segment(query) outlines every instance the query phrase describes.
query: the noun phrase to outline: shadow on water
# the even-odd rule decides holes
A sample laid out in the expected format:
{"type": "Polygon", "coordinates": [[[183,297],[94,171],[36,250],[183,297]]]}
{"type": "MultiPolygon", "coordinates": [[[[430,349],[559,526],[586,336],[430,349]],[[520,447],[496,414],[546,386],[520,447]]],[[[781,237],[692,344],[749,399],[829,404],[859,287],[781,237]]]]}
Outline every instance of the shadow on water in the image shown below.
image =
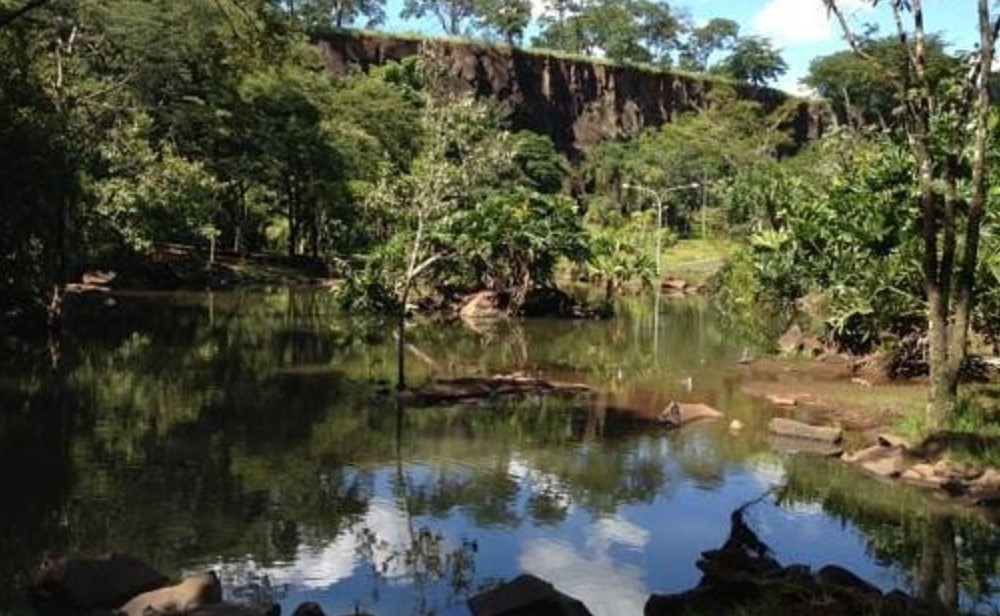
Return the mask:
{"type": "Polygon", "coordinates": [[[598,393],[580,400],[532,396],[476,408],[398,409],[386,386],[395,366],[391,327],[341,320],[324,293],[274,293],[123,297],[114,311],[70,320],[55,370],[44,353],[8,361],[0,386],[0,472],[8,505],[0,513],[0,586],[0,610],[22,610],[25,579],[46,554],[130,553],[171,574],[211,565],[238,583],[264,579],[291,605],[314,599],[340,613],[359,605],[377,613],[438,613],[470,594],[527,570],[568,586],[598,614],[638,613],[650,591],[680,590],[696,579],[696,556],[726,536],[729,511],[774,483],[789,483],[782,500],[762,510],[766,541],[824,563],[841,557],[889,585],[933,586],[944,603],[978,607],[998,604],[996,527],[940,507],[909,491],[889,490],[903,501],[881,504],[870,484],[841,467],[816,466],[820,461],[779,457],[767,449],[765,408],[739,393],[739,374],[733,368],[742,351],[696,302],[664,305],[658,314],[650,301],[628,300],[611,322],[532,321],[474,326],[436,322],[412,326],[410,382],[445,376],[513,372],[585,382],[598,393]],[[667,433],[650,421],[672,400],[710,403],[748,426],[738,437],[718,423],[667,433]],[[799,527],[829,535],[807,546],[799,527]]]}

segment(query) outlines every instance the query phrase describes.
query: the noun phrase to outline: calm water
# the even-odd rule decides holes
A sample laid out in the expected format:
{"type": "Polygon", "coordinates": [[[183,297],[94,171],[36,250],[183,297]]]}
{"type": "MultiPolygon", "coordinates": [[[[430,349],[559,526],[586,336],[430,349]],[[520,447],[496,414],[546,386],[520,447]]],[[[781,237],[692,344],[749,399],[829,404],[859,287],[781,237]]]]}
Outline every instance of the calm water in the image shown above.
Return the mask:
{"type": "Polygon", "coordinates": [[[5,506],[0,509],[0,612],[24,612],[24,579],[45,554],[129,553],[173,575],[210,566],[222,572],[229,593],[239,599],[277,599],[288,613],[303,600],[319,601],[330,613],[353,613],[356,606],[381,615],[458,613],[462,601],[476,591],[528,571],[583,600],[596,615],[639,615],[650,592],[680,591],[698,582],[698,554],[725,541],[730,511],[777,486],[784,488],[752,510],[751,521],[782,563],[840,564],[883,587],[947,594],[949,576],[957,580],[965,610],[994,614],[1000,607],[1000,532],[977,516],[950,511],[914,491],[866,479],[842,465],[808,458],[784,458],[769,451],[765,431],[768,407],[740,393],[739,345],[728,340],[698,303],[663,304],[657,314],[651,299],[623,302],[618,318],[605,323],[529,322],[474,329],[453,322],[413,326],[408,364],[411,381],[420,382],[434,374],[481,375],[513,371],[587,383],[598,393],[584,400],[528,399],[472,409],[398,409],[381,382],[395,372],[391,327],[340,320],[325,294],[285,293],[133,297],[107,313],[74,320],[55,364],[46,349],[7,352],[0,378],[0,478],[5,506]],[[713,404],[728,414],[727,420],[668,433],[633,416],[655,414],[672,399],[713,404]],[[731,417],[748,425],[738,436],[726,429],[731,417]]]}

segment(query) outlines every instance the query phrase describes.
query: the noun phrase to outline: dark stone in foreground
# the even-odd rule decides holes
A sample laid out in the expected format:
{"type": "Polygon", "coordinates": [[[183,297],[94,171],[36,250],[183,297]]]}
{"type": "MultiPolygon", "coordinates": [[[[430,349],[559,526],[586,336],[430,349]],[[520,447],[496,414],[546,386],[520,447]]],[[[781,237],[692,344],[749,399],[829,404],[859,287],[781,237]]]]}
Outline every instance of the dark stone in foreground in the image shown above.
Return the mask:
{"type": "Polygon", "coordinates": [[[549,583],[531,575],[523,575],[493,590],[478,595],[469,600],[468,605],[474,616],[591,616],[589,610],[579,601],[560,592],[549,583]]]}
{"type": "Polygon", "coordinates": [[[117,609],[137,595],[164,587],[169,584],[169,579],[139,560],[130,557],[113,555],[106,558],[90,559],[59,559],[46,564],[35,576],[29,590],[29,597],[37,612],[43,616],[64,616],[117,609]]]}
{"type": "Polygon", "coordinates": [[[846,569],[828,564],[814,574],[808,566],[794,564],[783,568],[772,556],[770,550],[745,523],[743,514],[748,504],[733,513],[730,536],[721,549],[704,552],[698,566],[705,574],[696,587],[682,593],[651,596],[644,607],[644,616],[720,615],[753,612],[755,606],[777,614],[808,614],[817,616],[867,614],[879,614],[885,616],[934,614],[930,605],[897,590],[883,596],[879,589],[846,569]]]}

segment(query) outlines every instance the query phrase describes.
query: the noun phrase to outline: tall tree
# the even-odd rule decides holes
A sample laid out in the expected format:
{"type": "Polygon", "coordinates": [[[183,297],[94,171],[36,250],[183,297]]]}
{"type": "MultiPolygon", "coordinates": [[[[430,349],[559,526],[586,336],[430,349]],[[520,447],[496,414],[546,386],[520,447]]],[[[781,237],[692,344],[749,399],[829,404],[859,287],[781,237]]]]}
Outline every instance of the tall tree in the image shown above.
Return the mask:
{"type": "Polygon", "coordinates": [[[780,53],[769,40],[763,37],[751,36],[736,40],[729,55],[713,68],[713,71],[723,74],[737,81],[757,86],[763,86],[787,72],[787,65],[780,53]]]}
{"type": "MultiPolygon", "coordinates": [[[[877,59],[877,63],[872,63],[849,49],[817,58],[811,62],[808,74],[802,82],[813,88],[831,104],[838,119],[853,126],[872,125],[888,128],[893,122],[894,113],[898,106],[903,75],[907,69],[908,60],[899,53],[897,36],[859,40],[859,45],[867,55],[877,59]],[[887,79],[884,71],[891,71],[891,78],[887,79]]],[[[925,46],[928,79],[935,92],[947,77],[953,76],[960,67],[958,60],[947,53],[944,44],[938,37],[928,35],[925,46]]]]}
{"type": "Polygon", "coordinates": [[[691,28],[684,41],[680,44],[679,57],[679,65],[686,70],[703,72],[708,70],[710,60],[713,55],[722,51],[730,50],[737,41],[740,29],[739,24],[732,20],[721,18],[713,18],[706,24],[691,28]]]}
{"type": "Polygon", "coordinates": [[[310,28],[315,27],[332,26],[338,28],[360,25],[370,28],[378,26],[386,21],[385,0],[299,0],[298,17],[310,28]]]}
{"type": "MultiPolygon", "coordinates": [[[[969,72],[939,97],[929,76],[928,38],[922,0],[869,0],[873,6],[888,6],[897,29],[897,54],[905,60],[898,88],[903,97],[903,132],[917,165],[916,187],[920,204],[922,236],[922,269],[927,307],[930,378],[927,417],[930,427],[940,427],[956,406],[960,371],[966,359],[969,329],[975,295],[981,231],[987,208],[987,152],[991,137],[989,82],[1000,18],[992,18],[988,0],[976,0],[979,47],[968,55],[969,72]],[[910,30],[904,25],[907,14],[911,20],[910,30]]],[[[831,14],[836,18],[854,52],[881,72],[888,79],[894,79],[893,69],[863,47],[863,41],[850,26],[838,0],[822,0],[831,14]]]]}
{"type": "Polygon", "coordinates": [[[502,36],[510,46],[519,44],[531,20],[532,8],[531,0],[476,0],[477,26],[482,30],[502,36]]]}
{"type": "Polygon", "coordinates": [[[436,19],[444,32],[451,36],[460,36],[467,33],[468,29],[477,15],[476,6],[476,0],[405,0],[401,16],[405,19],[420,19],[430,15],[436,19]]]}

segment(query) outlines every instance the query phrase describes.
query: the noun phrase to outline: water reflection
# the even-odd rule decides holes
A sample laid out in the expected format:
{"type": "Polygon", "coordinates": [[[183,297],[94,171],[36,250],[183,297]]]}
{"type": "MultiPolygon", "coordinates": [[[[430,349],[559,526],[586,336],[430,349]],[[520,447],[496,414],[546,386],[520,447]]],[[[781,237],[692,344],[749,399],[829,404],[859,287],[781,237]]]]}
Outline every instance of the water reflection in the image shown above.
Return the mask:
{"type": "Polygon", "coordinates": [[[413,326],[409,366],[413,383],[437,374],[488,374],[513,371],[590,383],[600,394],[580,402],[535,398],[485,409],[423,409],[400,412],[382,384],[392,376],[394,345],[381,324],[341,321],[324,294],[279,293],[129,298],[113,314],[82,317],[69,325],[55,371],[44,353],[5,355],[0,390],[0,480],[8,505],[0,518],[0,609],[21,608],[25,575],[45,553],[126,552],[172,574],[204,566],[218,567],[244,591],[274,593],[288,610],[300,601],[317,600],[335,612],[351,612],[356,605],[381,613],[439,613],[480,589],[527,570],[586,601],[597,614],[638,614],[649,592],[679,591],[698,581],[694,563],[701,551],[719,545],[728,531],[728,513],[775,484],[789,484],[777,503],[760,508],[756,521],[782,561],[845,565],[886,588],[899,585],[938,596],[944,605],[981,608],[997,604],[998,541],[995,527],[943,508],[904,488],[878,488],[846,468],[808,459],[781,459],[766,448],[763,407],[741,395],[734,365],[741,353],[697,303],[666,304],[658,315],[647,301],[629,300],[613,321],[502,323],[476,329],[436,322],[413,326]],[[668,435],[643,420],[674,400],[712,403],[748,426],[735,437],[722,425],[698,426],[668,435]]]}

